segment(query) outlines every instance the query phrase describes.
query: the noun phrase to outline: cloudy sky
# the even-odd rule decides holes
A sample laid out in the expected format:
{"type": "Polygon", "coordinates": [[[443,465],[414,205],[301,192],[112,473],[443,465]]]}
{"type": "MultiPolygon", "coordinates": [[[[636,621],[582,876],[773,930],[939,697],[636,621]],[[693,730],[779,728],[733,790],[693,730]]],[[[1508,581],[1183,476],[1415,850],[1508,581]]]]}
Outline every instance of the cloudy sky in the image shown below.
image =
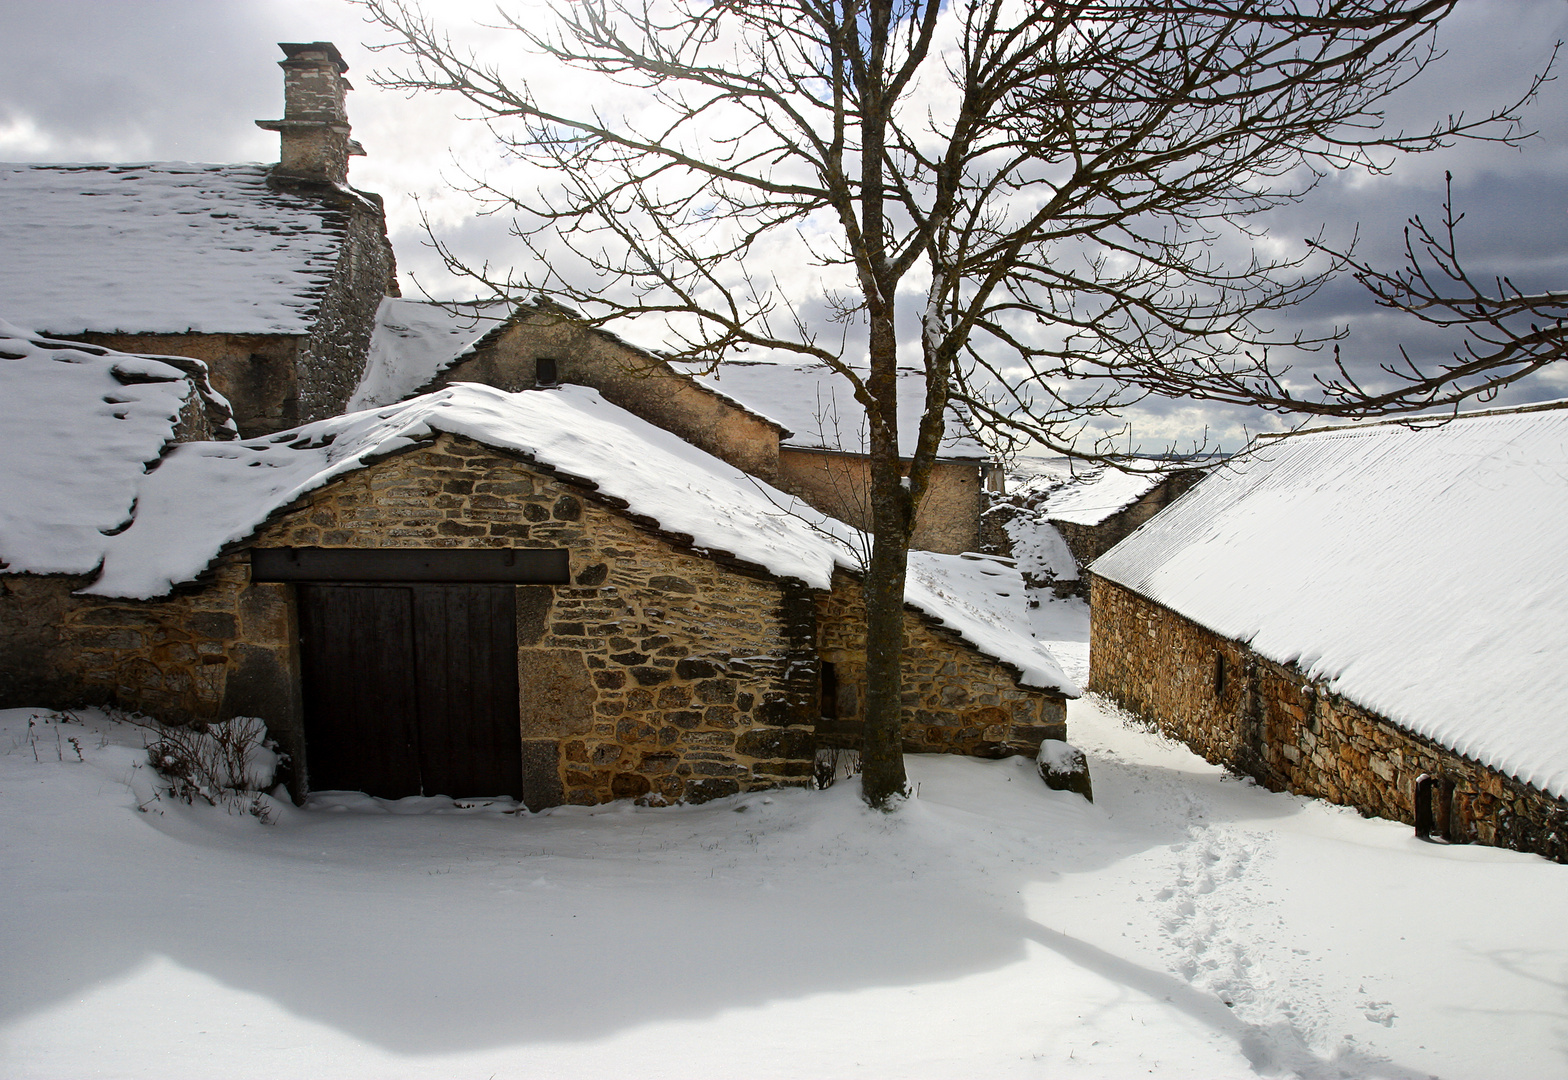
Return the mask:
{"type": "MultiPolygon", "coordinates": [[[[252,123],[283,114],[277,41],[332,40],[349,60],[351,121],[369,156],[353,161],[352,183],[386,197],[406,295],[424,287],[440,297],[472,293],[447,277],[422,241],[414,196],[442,235],[467,255],[505,265],[520,257],[497,219],[481,217],[449,184],[454,157],[481,171],[504,165],[483,126],[458,119],[456,102],[406,98],[374,88],[368,76],[388,59],[368,50],[382,35],[362,21],[360,9],[337,0],[0,0],[6,47],[0,69],[0,161],[272,161],[277,157],[277,137],[252,123]]],[[[1519,150],[1472,144],[1397,162],[1388,175],[1332,174],[1308,199],[1271,217],[1270,236],[1288,247],[1323,228],[1330,242],[1343,242],[1359,230],[1362,255],[1379,265],[1396,266],[1403,222],[1412,212],[1435,218],[1440,208],[1444,170],[1453,171],[1456,200],[1467,214],[1462,241],[1471,266],[1486,275],[1507,274],[1524,289],[1568,284],[1568,83],[1567,77],[1549,85],[1525,117],[1539,135],[1519,150]]],[[[1389,110],[1394,117],[1427,120],[1502,103],[1547,61],[1553,43],[1568,36],[1566,0],[1468,0],[1445,27],[1439,43],[1449,54],[1389,110]]],[[[1403,341],[1418,355],[1441,355],[1445,343],[1421,334],[1407,319],[1376,310],[1353,280],[1330,285],[1283,324],[1313,330],[1349,325],[1345,356],[1365,364],[1387,359],[1403,341]]],[[[1270,418],[1199,404],[1149,402],[1133,415],[1135,436],[1150,446],[1210,433],[1234,448],[1243,431],[1278,427],[1270,418]]],[[[482,44],[488,36],[470,26],[490,6],[447,0],[435,6],[457,31],[482,44]]],[[[1568,396],[1568,371],[1512,392],[1511,402],[1568,396]]],[[[630,336],[655,344],[640,326],[630,336]]]]}

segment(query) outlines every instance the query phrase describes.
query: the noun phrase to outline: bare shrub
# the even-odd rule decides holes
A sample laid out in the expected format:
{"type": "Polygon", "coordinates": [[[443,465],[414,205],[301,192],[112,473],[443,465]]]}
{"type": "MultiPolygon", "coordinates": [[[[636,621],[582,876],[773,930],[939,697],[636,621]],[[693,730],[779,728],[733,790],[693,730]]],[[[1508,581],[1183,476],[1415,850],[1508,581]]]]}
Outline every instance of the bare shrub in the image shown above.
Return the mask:
{"type": "Polygon", "coordinates": [[[155,736],[148,746],[149,759],[154,768],[169,782],[171,795],[189,804],[199,801],[235,812],[251,814],[268,823],[272,818],[271,804],[264,791],[272,785],[276,770],[283,758],[267,735],[264,721],[256,717],[235,717],[227,721],[168,726],[154,722],[143,724],[155,736]]]}

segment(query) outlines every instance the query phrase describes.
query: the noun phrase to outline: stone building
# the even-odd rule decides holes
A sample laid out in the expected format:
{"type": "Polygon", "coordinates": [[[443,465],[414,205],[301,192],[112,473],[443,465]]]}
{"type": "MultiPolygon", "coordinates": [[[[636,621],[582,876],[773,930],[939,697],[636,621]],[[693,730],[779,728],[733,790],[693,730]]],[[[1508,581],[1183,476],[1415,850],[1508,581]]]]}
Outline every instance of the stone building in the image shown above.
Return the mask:
{"type": "MultiPolygon", "coordinates": [[[[174,372],[159,372],[154,359],[80,353],[67,343],[0,346],[22,384],[65,357],[171,376],[165,383],[136,382],[136,404],[89,392],[56,396],[52,423],[87,433],[60,442],[44,460],[23,440],[4,450],[31,480],[0,533],[0,700],[4,705],[96,701],[144,710],[168,720],[257,715],[291,756],[296,795],[313,788],[359,788],[375,794],[514,795],[532,808],[622,798],[696,801],[770,785],[807,782],[820,747],[839,745],[864,694],[854,548],[806,522],[785,495],[577,385],[513,393],[474,383],[244,441],[180,440],[171,414],[174,372]],[[72,501],[93,511],[72,525],[71,560],[55,559],[61,525],[56,507],[72,501]]],[[[1061,737],[1065,696],[1077,692],[1029,634],[1020,610],[977,611],[975,591],[1020,594],[1016,575],[992,561],[928,554],[912,576],[908,749],[992,754],[1035,751],[1043,737],[1061,737]]]]}
{"type": "Polygon", "coordinates": [[[493,302],[450,305],[388,297],[383,301],[366,377],[353,401],[356,408],[385,404],[461,382],[474,382],[514,391],[567,384],[594,387],[604,398],[752,475],[773,483],[778,480],[780,439],[789,432],[718,391],[672,368],[663,358],[608,331],[586,325],[569,310],[547,302],[512,305],[493,302]]]}
{"type": "Polygon", "coordinates": [[[1204,476],[1201,469],[1185,468],[1135,474],[1107,468],[1095,470],[1052,491],[1045,500],[1042,516],[1058,531],[1081,567],[1086,567],[1196,484],[1204,476]]]}
{"type": "Polygon", "coordinates": [[[1217,469],[1181,500],[1092,565],[1091,686],[1205,755],[1269,786],[1353,806],[1364,813],[1408,822],[1439,838],[1507,846],[1568,861],[1568,733],[1560,715],[1568,693],[1568,579],[1560,571],[1568,500],[1568,407],[1556,405],[1470,414],[1436,426],[1367,425],[1264,440],[1249,454],[1217,469]]]}
{"type": "MultiPolygon", "coordinates": [[[[492,303],[442,305],[390,298],[383,303],[365,382],[353,399],[358,408],[384,404],[460,381],[480,382],[512,391],[563,383],[593,386],[611,401],[857,529],[869,526],[869,473],[864,436],[848,383],[820,364],[725,361],[708,370],[678,366],[603,329],[589,327],[564,308],[544,303],[520,305],[511,311],[492,303]]],[[[985,487],[996,477],[995,463],[975,437],[967,416],[955,406],[947,417],[948,431],[912,536],[915,548],[950,553],[978,550],[985,487]]],[[[903,452],[912,454],[915,435],[910,417],[919,416],[925,390],[919,372],[907,369],[899,375],[903,452]]]]}
{"type": "Polygon", "coordinates": [[[361,152],[346,122],[347,65],[331,43],[285,44],[285,116],[260,125],[281,132],[282,159],[277,166],[184,163],[0,165],[0,317],[41,334],[97,343],[120,351],[184,356],[205,362],[213,386],[230,402],[241,434],[260,435],[340,413],[362,375],[378,303],[398,286],[380,198],[347,186],[347,157],[361,152]]]}

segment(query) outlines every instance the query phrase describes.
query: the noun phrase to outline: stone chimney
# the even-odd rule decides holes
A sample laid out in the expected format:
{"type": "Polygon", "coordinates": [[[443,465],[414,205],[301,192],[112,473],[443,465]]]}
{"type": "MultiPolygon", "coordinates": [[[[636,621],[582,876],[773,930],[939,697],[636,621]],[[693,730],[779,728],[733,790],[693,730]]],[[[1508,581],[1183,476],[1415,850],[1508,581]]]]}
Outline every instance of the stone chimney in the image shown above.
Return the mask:
{"type": "Polygon", "coordinates": [[[285,73],[285,107],[283,120],[256,120],[259,127],[281,133],[281,157],[271,174],[279,180],[340,185],[347,184],[348,156],[365,154],[363,148],[351,138],[345,105],[346,93],[352,87],[343,75],[349,68],[334,45],[329,42],[279,43],[287,58],[279,63],[285,73]]]}

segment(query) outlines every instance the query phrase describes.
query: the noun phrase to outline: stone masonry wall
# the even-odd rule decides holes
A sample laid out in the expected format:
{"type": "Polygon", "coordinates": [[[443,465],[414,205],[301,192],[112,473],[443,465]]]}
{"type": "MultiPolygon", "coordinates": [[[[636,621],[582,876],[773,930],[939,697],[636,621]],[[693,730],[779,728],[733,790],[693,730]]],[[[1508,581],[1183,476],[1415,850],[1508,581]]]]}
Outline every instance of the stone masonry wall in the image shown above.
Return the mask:
{"type": "Polygon", "coordinates": [[[480,347],[476,355],[459,363],[422,389],[429,390],[457,381],[479,382],[513,392],[535,387],[537,359],[555,359],[559,382],[595,387],[613,403],[750,474],[772,482],[778,473],[779,429],[673,371],[667,364],[608,333],[556,313],[541,310],[505,327],[480,347]]]}
{"type": "Polygon", "coordinates": [[[1090,690],[1102,693],[1213,761],[1253,777],[1272,790],[1285,790],[1355,807],[1365,814],[1415,823],[1415,782],[1422,774],[1435,778],[1438,797],[1433,808],[1439,831],[1449,839],[1513,848],[1568,862],[1568,801],[1555,798],[1405,730],[1308,680],[1297,668],[1268,661],[1240,643],[1219,636],[1125,588],[1093,576],[1090,690]]]}
{"type": "Polygon", "coordinates": [[[306,423],[341,414],[363,375],[378,306],[385,295],[398,296],[395,259],[387,234],[381,197],[376,195],[331,188],[317,196],[340,217],[341,240],[337,262],[308,337],[301,344],[297,361],[298,423],[306,423]]]}
{"type": "Polygon", "coordinates": [[[256,437],[299,425],[296,364],[302,338],[284,335],[170,334],[116,334],[94,333],[81,335],[81,339],[123,352],[190,357],[207,363],[211,385],[230,402],[241,437],[256,437]]]}
{"type": "Polygon", "coordinates": [[[799,662],[810,650],[813,614],[803,593],[775,579],[683,551],[573,487],[471,441],[443,435],[437,445],[396,456],[326,488],[257,537],[256,547],[480,547],[567,548],[572,585],[518,587],[519,672],[525,791],[530,805],[589,804],[630,796],[655,801],[700,801],[745,790],[807,782],[814,757],[815,667],[799,662]]]}
{"type": "MultiPolygon", "coordinates": [[[[906,610],[903,674],[903,750],[909,753],[953,753],[995,758],[1016,754],[1037,755],[1042,739],[1065,739],[1065,700],[1061,695],[1018,685],[1014,671],[916,613],[906,610]]],[[[836,703],[839,723],[821,736],[823,744],[858,748],[865,693],[865,610],[861,585],[842,572],[835,575],[832,591],[817,598],[818,643],[821,661],[834,664],[838,687],[836,703]]]]}
{"type": "Polygon", "coordinates": [[[1204,473],[1196,469],[1175,471],[1129,506],[1093,526],[1053,519],[1047,502],[1046,517],[1060,532],[1081,567],[1087,567],[1198,482],[1204,473]]]}
{"type": "Polygon", "coordinates": [[[235,715],[261,715],[285,742],[298,721],[292,617],[284,585],[250,584],[247,559],[234,554],[218,561],[207,586],[154,601],[115,600],[72,595],[87,577],[0,576],[0,708],[39,704],[65,708],[79,704],[117,705],[173,722],[222,719],[235,715]]]}
{"type": "MultiPolygon", "coordinates": [[[[978,550],[980,543],[980,516],[984,499],[979,461],[962,460],[935,463],[926,495],[918,509],[911,543],[916,549],[952,554],[978,550]]],[[[869,460],[863,456],[785,447],[779,453],[778,486],[818,509],[864,530],[870,527],[869,489],[870,481],[869,460]]]]}

